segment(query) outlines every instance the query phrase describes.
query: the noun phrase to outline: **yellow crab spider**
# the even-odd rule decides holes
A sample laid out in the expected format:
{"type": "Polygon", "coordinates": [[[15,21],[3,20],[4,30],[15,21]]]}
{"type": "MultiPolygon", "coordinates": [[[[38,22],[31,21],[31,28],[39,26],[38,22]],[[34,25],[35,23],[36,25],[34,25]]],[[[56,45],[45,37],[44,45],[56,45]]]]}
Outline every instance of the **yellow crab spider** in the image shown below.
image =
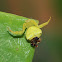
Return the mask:
{"type": "Polygon", "coordinates": [[[40,42],[39,39],[42,34],[42,32],[41,28],[42,28],[48,24],[51,19],[51,16],[50,19],[46,22],[42,24],[38,25],[38,22],[34,21],[36,20],[30,19],[26,20],[24,24],[23,25],[23,29],[20,31],[15,31],[15,32],[9,29],[11,28],[7,27],[9,33],[14,36],[21,36],[24,32],[25,32],[25,33],[26,39],[31,41],[31,45],[34,46],[38,47],[36,46],[38,45],[36,44],[40,42]],[[26,32],[25,31],[26,28],[27,29],[26,32]]]}

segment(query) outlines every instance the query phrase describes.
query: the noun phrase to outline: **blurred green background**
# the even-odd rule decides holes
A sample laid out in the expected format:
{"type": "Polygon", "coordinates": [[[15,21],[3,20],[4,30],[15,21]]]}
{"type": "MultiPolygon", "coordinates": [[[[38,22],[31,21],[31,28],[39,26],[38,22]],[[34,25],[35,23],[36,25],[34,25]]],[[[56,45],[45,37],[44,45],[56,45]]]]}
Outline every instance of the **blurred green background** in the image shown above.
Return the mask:
{"type": "Polygon", "coordinates": [[[41,37],[42,40],[41,43],[40,43],[38,48],[36,48],[35,54],[33,60],[33,62],[62,62],[62,0],[0,0],[0,11],[7,12],[7,13],[11,13],[26,17],[35,19],[39,20],[40,24],[47,21],[51,15],[52,18],[51,21],[48,25],[43,28],[42,29],[43,33],[41,37]]]}

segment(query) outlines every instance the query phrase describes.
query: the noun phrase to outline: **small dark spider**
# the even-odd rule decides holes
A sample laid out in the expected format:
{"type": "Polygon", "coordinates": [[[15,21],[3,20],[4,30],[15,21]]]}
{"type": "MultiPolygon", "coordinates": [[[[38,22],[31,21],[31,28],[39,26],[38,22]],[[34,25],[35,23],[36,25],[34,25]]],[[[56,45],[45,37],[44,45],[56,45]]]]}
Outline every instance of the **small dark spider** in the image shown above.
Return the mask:
{"type": "Polygon", "coordinates": [[[36,37],[32,39],[31,42],[31,46],[36,47],[38,47],[38,45],[36,44],[40,43],[40,39],[37,37],[36,37]]]}

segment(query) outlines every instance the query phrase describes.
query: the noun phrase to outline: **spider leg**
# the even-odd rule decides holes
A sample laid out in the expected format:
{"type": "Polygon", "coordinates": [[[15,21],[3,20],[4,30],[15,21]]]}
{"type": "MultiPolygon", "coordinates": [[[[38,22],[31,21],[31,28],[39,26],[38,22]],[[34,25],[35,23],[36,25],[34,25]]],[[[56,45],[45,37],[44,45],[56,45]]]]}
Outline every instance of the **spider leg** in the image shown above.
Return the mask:
{"type": "Polygon", "coordinates": [[[38,23],[34,20],[33,19],[29,19],[25,21],[26,23],[27,28],[31,27],[29,26],[34,26],[38,27],[38,23]]]}
{"type": "Polygon", "coordinates": [[[38,27],[38,24],[33,20],[31,20],[31,23],[37,27],[38,27]]]}
{"type": "Polygon", "coordinates": [[[39,28],[41,28],[45,26],[50,22],[51,18],[50,16],[50,19],[46,22],[42,24],[39,25],[39,28]]]}
{"type": "Polygon", "coordinates": [[[26,28],[26,23],[24,23],[23,26],[23,30],[19,31],[13,31],[8,27],[7,26],[7,30],[11,35],[16,36],[21,36],[24,32],[26,28]]]}

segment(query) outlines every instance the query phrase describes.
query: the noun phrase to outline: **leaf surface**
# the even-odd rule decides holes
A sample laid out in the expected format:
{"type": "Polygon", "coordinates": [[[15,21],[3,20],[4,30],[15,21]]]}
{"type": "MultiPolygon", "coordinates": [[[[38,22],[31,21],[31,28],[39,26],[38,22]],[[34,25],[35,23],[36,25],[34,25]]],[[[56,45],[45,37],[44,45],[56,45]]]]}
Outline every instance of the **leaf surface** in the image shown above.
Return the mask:
{"type": "Polygon", "coordinates": [[[25,21],[25,20],[29,19],[28,18],[16,15],[8,13],[2,12],[0,12],[0,62],[32,62],[32,61],[34,54],[35,48],[31,47],[30,43],[26,40],[25,35],[24,33],[23,36],[18,37],[14,37],[10,35],[7,31],[6,27],[8,26],[11,27],[12,30],[14,31],[18,31],[22,30],[23,24],[25,21]]]}

